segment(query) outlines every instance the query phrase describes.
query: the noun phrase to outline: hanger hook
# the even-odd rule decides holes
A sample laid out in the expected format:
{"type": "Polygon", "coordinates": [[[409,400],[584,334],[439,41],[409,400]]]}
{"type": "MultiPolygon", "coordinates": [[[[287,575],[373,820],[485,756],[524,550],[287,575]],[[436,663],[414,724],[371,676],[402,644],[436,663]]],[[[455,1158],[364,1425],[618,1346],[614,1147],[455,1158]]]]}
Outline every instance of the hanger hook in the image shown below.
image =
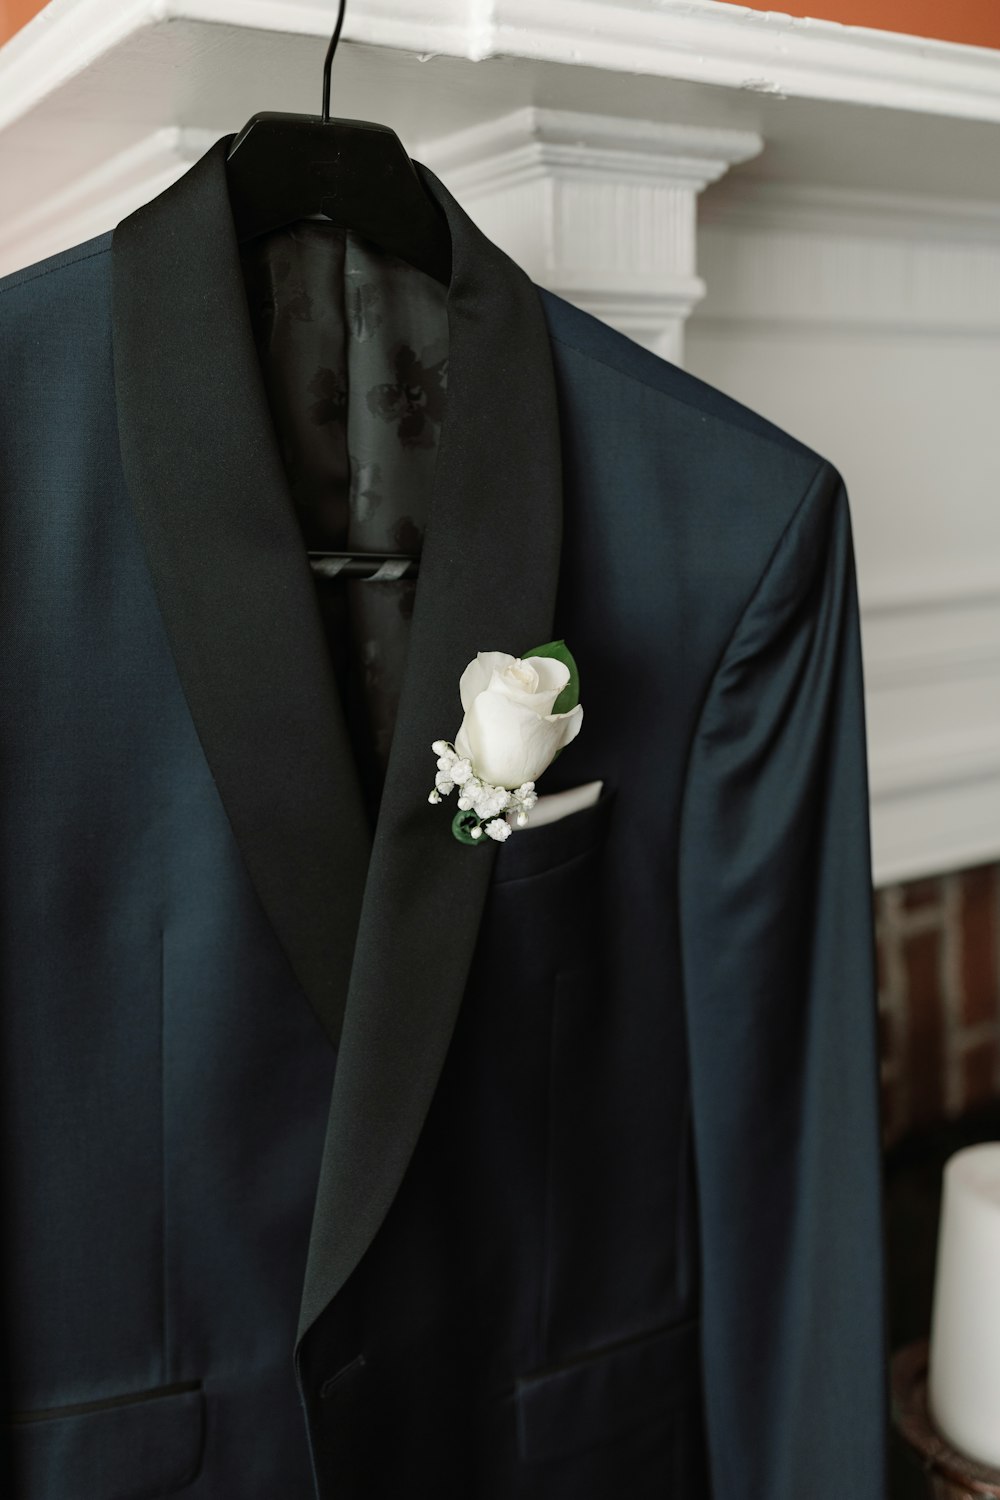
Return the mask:
{"type": "Polygon", "coordinates": [[[330,116],[330,84],[332,60],[338,43],[346,6],[346,0],[339,0],[339,6],[337,20],[327,52],[324,64],[323,81],[323,92],[322,123],[328,123],[330,116]]]}

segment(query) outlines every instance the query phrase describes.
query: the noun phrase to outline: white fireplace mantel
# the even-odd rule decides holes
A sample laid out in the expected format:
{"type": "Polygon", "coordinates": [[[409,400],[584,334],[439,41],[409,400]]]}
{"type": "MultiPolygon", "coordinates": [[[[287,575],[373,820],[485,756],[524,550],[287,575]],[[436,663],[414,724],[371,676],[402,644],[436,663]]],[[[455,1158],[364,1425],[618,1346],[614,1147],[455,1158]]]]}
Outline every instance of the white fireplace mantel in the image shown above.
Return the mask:
{"type": "MultiPolygon", "coordinates": [[[[1000,858],[1000,454],[994,409],[1000,385],[1000,53],[695,0],[351,0],[333,73],[332,113],[389,123],[533,278],[752,406],[834,460],[849,484],[861,600],[876,884],[1000,858]]],[[[323,55],[337,6],[331,0],[53,0],[0,51],[0,275],[100,233],[176,178],[219,137],[263,109],[319,113],[323,55]]]]}

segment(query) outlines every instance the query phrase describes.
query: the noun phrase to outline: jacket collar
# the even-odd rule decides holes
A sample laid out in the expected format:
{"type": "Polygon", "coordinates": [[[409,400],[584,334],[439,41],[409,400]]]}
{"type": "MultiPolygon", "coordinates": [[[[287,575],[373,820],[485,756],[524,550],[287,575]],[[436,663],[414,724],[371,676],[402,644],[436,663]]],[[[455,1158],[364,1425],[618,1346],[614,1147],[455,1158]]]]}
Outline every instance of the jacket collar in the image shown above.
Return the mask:
{"type": "Polygon", "coordinates": [[[400,1185],[434,1093],[463,995],[497,847],[470,849],[450,836],[451,807],[426,802],[436,768],[431,741],[453,737],[461,720],[458,676],[480,648],[523,652],[552,636],[563,519],[558,416],[548,332],[536,289],[519,267],[481,233],[433,173],[417,162],[423,184],[445,214],[452,240],[452,275],[447,291],[449,346],[448,395],[411,624],[406,673],[376,827],[371,836],[346,724],[324,640],[313,581],[280,458],[256,354],[226,184],[227,134],[169,188],[116,225],[112,239],[113,352],[122,462],[160,610],[199,738],[257,894],[296,976],[338,1053],[301,1306],[300,1338],[351,1274],[376,1233],[400,1185]]]}

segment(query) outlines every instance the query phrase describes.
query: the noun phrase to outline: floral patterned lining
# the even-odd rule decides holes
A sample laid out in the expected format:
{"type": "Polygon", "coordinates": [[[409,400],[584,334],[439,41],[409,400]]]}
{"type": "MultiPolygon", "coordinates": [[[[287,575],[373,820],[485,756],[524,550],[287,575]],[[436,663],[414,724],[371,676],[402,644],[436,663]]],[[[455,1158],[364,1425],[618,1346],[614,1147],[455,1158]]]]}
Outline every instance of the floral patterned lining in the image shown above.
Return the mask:
{"type": "MultiPolygon", "coordinates": [[[[239,249],[259,363],[305,549],[420,552],[431,499],[433,477],[446,399],[448,359],[447,290],[432,278],[360,236],[321,220],[302,219],[249,241],[239,249]]],[[[416,581],[377,582],[317,580],[318,604],[372,819],[377,811],[403,679],[416,581]]]]}

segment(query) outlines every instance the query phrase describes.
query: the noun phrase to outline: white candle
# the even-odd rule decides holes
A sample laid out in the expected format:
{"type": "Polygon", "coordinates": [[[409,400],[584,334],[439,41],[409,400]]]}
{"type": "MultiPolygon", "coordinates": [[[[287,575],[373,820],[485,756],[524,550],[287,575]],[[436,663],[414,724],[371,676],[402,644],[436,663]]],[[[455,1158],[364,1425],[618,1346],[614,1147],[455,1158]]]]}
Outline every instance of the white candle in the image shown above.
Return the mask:
{"type": "Polygon", "coordinates": [[[945,1163],[929,1349],[928,1402],[930,1414],[941,1435],[958,1451],[984,1465],[1000,1468],[1000,1142],[986,1142],[958,1151],[945,1163]]]}

